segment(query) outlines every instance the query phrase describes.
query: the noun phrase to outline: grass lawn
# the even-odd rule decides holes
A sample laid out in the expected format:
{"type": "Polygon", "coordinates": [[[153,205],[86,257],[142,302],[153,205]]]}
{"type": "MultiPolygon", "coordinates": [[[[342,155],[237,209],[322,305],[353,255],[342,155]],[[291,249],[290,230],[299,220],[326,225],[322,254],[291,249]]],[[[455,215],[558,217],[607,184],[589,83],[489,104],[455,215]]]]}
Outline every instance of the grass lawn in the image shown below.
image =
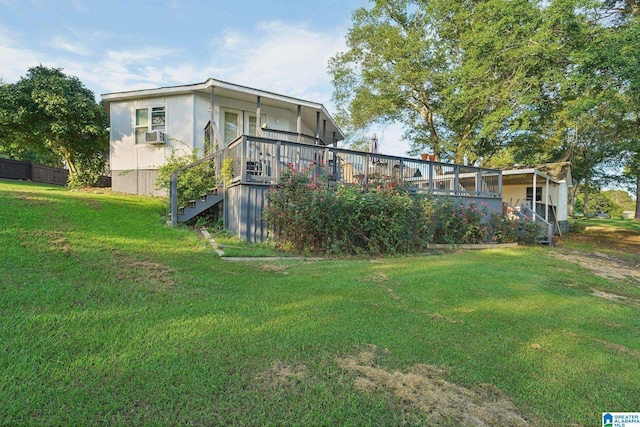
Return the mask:
{"type": "Polygon", "coordinates": [[[612,276],[583,263],[593,253],[587,242],[564,240],[559,248],[524,248],[365,260],[292,261],[237,263],[223,262],[201,237],[187,229],[165,227],[163,201],[144,197],[69,191],[62,188],[0,180],[0,425],[127,425],[150,424],[242,425],[283,424],[310,425],[554,425],[601,425],[601,411],[640,411],[640,279],[633,275],[636,257],[616,257],[625,251],[614,246],[608,254],[631,273],[612,276]]]}

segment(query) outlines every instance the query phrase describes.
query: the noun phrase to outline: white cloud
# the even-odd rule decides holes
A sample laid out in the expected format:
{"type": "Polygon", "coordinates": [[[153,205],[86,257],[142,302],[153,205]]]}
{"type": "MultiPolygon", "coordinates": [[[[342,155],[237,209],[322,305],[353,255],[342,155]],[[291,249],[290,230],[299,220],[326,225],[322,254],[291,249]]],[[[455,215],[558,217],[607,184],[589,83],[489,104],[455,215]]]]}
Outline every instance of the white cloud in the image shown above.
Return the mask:
{"type": "Polygon", "coordinates": [[[0,62],[0,76],[7,82],[16,82],[20,77],[25,75],[28,69],[39,64],[43,57],[41,53],[31,51],[22,47],[14,42],[19,39],[16,34],[12,34],[7,31],[0,28],[0,58],[3,58],[0,62]]]}
{"type": "Polygon", "coordinates": [[[304,25],[296,25],[278,20],[259,24],[249,35],[240,34],[233,30],[225,30],[223,37],[213,40],[212,61],[224,75],[210,76],[249,86],[297,97],[328,103],[331,96],[330,80],[327,71],[327,60],[344,47],[342,32],[335,29],[329,29],[322,31],[312,31],[304,25]]]}

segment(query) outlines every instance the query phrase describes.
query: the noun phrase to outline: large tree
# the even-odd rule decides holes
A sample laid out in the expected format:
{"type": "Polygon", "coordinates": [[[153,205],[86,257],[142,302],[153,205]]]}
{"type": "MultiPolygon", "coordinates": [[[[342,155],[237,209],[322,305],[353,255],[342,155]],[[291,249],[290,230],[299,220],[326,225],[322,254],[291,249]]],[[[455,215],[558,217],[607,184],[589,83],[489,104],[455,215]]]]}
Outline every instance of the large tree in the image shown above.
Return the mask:
{"type": "Polygon", "coordinates": [[[91,185],[104,170],[108,154],[108,120],[104,108],[96,102],[93,93],[82,85],[79,79],[65,75],[61,69],[45,67],[41,65],[28,70],[27,75],[14,84],[5,84],[0,87],[0,126],[2,133],[0,140],[6,151],[13,153],[31,153],[63,163],[70,170],[70,185],[91,185]]]}
{"type": "Polygon", "coordinates": [[[471,160],[494,154],[515,139],[535,139],[538,129],[544,128],[543,121],[558,99],[553,83],[566,67],[566,47],[571,37],[573,13],[571,8],[554,5],[546,9],[537,1],[516,2],[504,0],[469,1],[433,0],[377,0],[371,9],[360,8],[353,14],[353,25],[347,36],[348,50],[335,56],[329,63],[335,89],[334,96],[340,114],[348,118],[355,128],[362,128],[374,122],[399,122],[405,125],[406,135],[415,151],[429,148],[439,157],[460,162],[466,154],[471,160]],[[552,13],[557,19],[545,19],[545,13],[552,13]]]}

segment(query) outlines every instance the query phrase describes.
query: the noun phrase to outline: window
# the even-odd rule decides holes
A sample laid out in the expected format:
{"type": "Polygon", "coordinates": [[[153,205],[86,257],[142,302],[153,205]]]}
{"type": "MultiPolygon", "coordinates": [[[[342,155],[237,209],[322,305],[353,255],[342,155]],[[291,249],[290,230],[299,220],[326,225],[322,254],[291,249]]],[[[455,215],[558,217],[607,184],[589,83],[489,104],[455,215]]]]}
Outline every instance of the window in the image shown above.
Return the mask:
{"type": "Polygon", "coordinates": [[[165,107],[150,107],[146,108],[142,108],[136,109],[135,118],[135,140],[136,144],[145,143],[145,132],[153,131],[154,130],[165,131],[166,127],[166,122],[165,107]]]}
{"type": "MultiPolygon", "coordinates": [[[[526,201],[531,202],[533,199],[533,187],[527,187],[526,192],[526,201]]],[[[542,200],[542,187],[536,187],[536,202],[541,202],[542,200]]]]}
{"type": "Polygon", "coordinates": [[[227,146],[232,142],[239,136],[238,132],[239,128],[239,115],[233,112],[225,111],[224,114],[224,145],[227,146]]]}
{"type": "MultiPolygon", "coordinates": [[[[249,136],[257,136],[257,129],[256,116],[254,115],[249,115],[248,120],[248,126],[245,130],[249,136]]],[[[266,114],[261,114],[261,126],[266,124],[267,122],[267,118],[266,114]]]]}

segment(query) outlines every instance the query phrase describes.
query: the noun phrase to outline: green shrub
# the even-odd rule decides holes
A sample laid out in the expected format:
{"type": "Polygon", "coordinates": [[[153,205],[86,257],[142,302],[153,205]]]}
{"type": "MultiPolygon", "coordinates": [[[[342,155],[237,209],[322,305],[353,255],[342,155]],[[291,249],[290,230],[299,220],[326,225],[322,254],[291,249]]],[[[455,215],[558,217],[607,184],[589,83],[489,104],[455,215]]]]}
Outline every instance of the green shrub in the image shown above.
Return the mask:
{"type": "Polygon", "coordinates": [[[331,185],[323,174],[313,179],[308,171],[298,172],[293,169],[283,172],[280,184],[271,189],[263,216],[269,225],[272,239],[282,246],[301,252],[323,252],[331,254],[400,254],[416,252],[426,249],[429,243],[479,243],[485,241],[487,234],[487,227],[483,222],[488,210],[486,206],[475,204],[465,205],[448,198],[434,198],[424,195],[411,195],[406,186],[393,181],[377,182],[363,189],[360,185],[346,184],[331,185]]]}
{"type": "MultiPolygon", "coordinates": [[[[207,193],[211,189],[216,187],[215,167],[213,161],[209,161],[183,171],[179,174],[178,185],[178,206],[185,206],[189,200],[199,199],[200,195],[207,193]]],[[[198,150],[194,149],[192,153],[178,155],[174,150],[164,165],[158,169],[158,177],[156,185],[158,189],[163,189],[169,192],[170,182],[170,178],[173,172],[183,167],[193,163],[199,160],[198,150]]]]}

